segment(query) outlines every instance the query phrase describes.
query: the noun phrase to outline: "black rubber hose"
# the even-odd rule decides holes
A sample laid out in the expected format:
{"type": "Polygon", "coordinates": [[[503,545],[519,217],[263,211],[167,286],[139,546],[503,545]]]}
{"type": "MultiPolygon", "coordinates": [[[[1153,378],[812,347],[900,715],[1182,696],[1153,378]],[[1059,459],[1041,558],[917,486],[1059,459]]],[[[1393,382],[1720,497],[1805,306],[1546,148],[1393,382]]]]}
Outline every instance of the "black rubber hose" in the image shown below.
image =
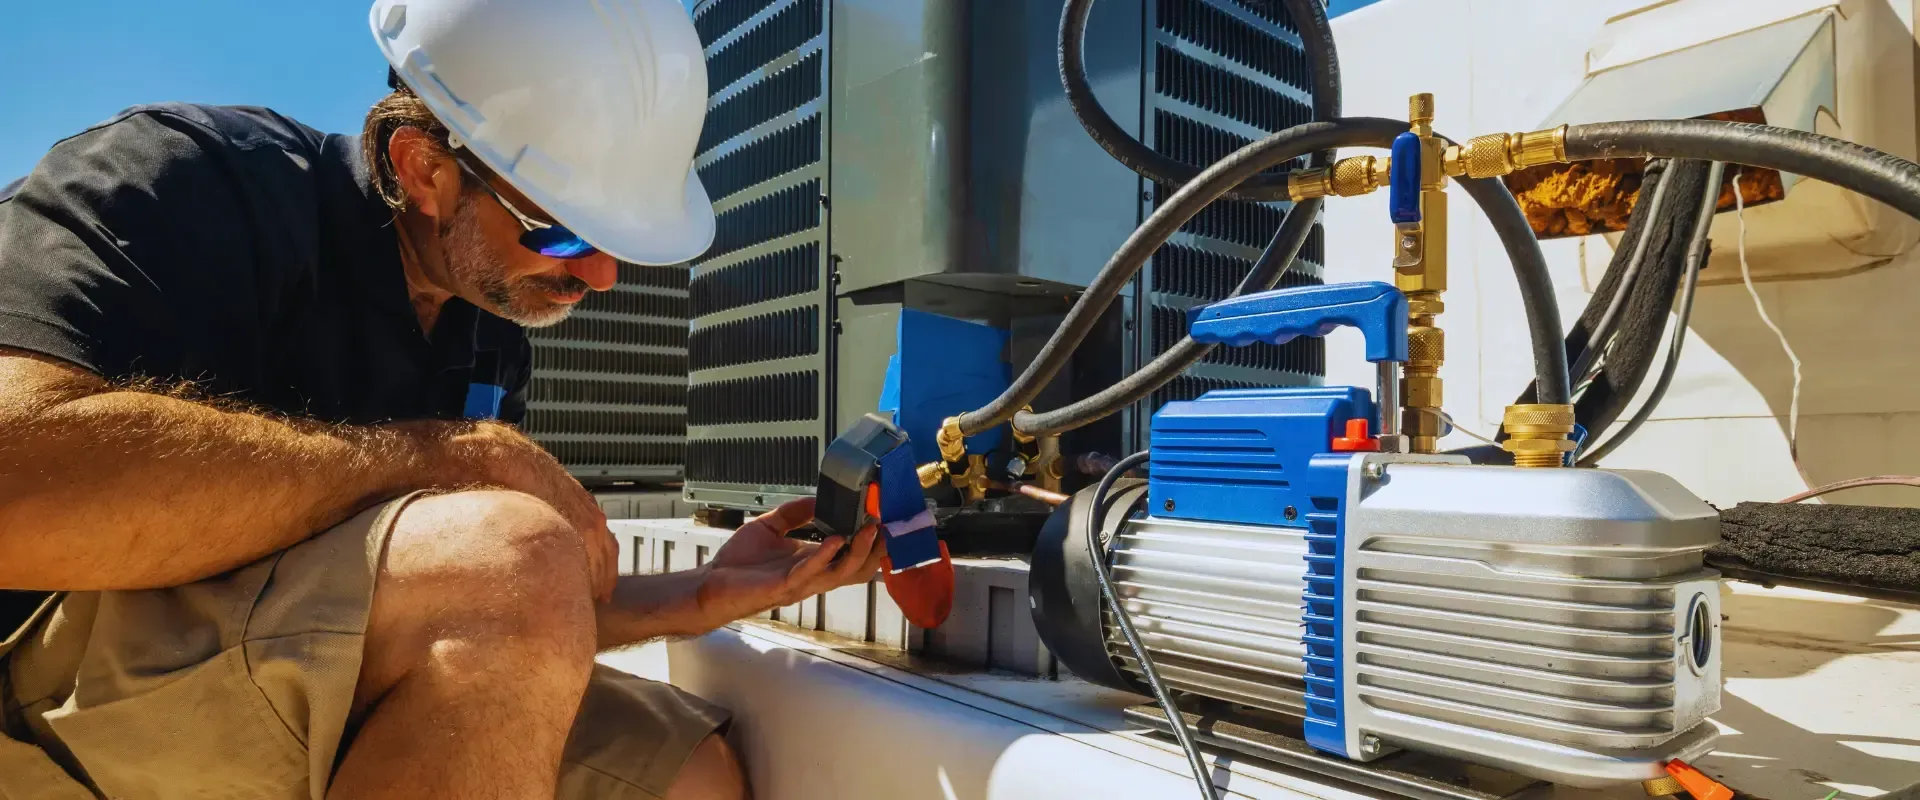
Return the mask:
{"type": "MultiPolygon", "coordinates": [[[[1112,487],[1120,477],[1149,460],[1149,453],[1144,451],[1129,455],[1116,464],[1100,481],[1093,497],[1091,527],[1086,537],[1088,553],[1093,562],[1101,592],[1125,640],[1139,664],[1146,683],[1166,714],[1170,728],[1190,763],[1194,778],[1203,798],[1214,800],[1217,796],[1209,772],[1177,706],[1161,680],[1153,661],[1132,623],[1131,618],[1114,587],[1106,557],[1101,548],[1100,535],[1105,529],[1106,499],[1112,487]]],[[[1121,533],[1117,528],[1113,536],[1118,537],[1121,533]]]]}
{"type": "MultiPolygon", "coordinates": [[[[1218,345],[1199,343],[1184,335],[1180,341],[1145,366],[1099,392],[1062,408],[1038,413],[1023,411],[1012,418],[1015,428],[1031,436],[1052,435],[1083,426],[1140,400],[1179,375],[1218,345]]],[[[1248,274],[1228,296],[1235,297],[1269,290],[1279,283],[1310,236],[1323,203],[1321,198],[1298,201],[1286,214],[1280,227],[1248,274]]]]}
{"type": "Polygon", "coordinates": [[[1258,140],[1211,165],[1160,205],[1144,224],[1138,227],[1095,277],[1030,364],[1001,395],[987,405],[959,416],[960,431],[969,437],[1004,423],[1029,404],[1065,365],[1076,348],[1098,322],[1101,315],[1149,257],[1183,225],[1231,187],[1266,168],[1315,151],[1346,146],[1389,146],[1393,138],[1407,129],[1407,122],[1378,118],[1353,118],[1302,124],[1258,140]]]}
{"type": "Polygon", "coordinates": [[[1687,252],[1684,281],[1667,356],[1654,386],[1643,404],[1612,438],[1579,457],[1578,466],[1594,467],[1635,433],[1645,423],[1662,400],[1676,372],[1683,349],[1700,273],[1704,266],[1709,253],[1710,232],[1720,196],[1726,165],[1722,162],[1714,162],[1708,172],[1687,252]]]}
{"type": "Polygon", "coordinates": [[[1772,169],[1826,182],[1863,194],[1920,220],[1920,165],[1865,146],[1817,134],[1755,124],[1699,120],[1655,120],[1572,125],[1566,133],[1566,154],[1570,160],[1579,161],[1610,158],[1671,158],[1719,161],[1772,169]]]}
{"type": "MultiPolygon", "coordinates": [[[[1156,152],[1125,131],[1100,105],[1088,77],[1084,57],[1084,38],[1094,0],[1068,0],[1063,8],[1057,43],[1059,70],[1070,108],[1092,138],[1118,161],[1143,177],[1170,187],[1182,186],[1199,176],[1201,169],[1156,152]]],[[[1332,32],[1321,0],[1268,0],[1254,5],[1281,6],[1294,21],[1305,46],[1313,82],[1313,109],[1315,120],[1332,120],[1340,118],[1340,79],[1332,32]]],[[[1225,193],[1228,197],[1253,201],[1282,201],[1290,199],[1285,171],[1251,176],[1225,193]]],[[[1332,147],[1314,155],[1312,164],[1323,165],[1332,162],[1332,147]]]]}
{"type": "Polygon", "coordinates": [[[1571,394],[1567,354],[1563,346],[1564,330],[1550,273],[1538,240],[1517,201],[1501,180],[1460,178],[1461,185],[1477,204],[1500,238],[1513,267],[1530,331],[1535,373],[1534,393],[1548,403],[1570,403],[1571,394]]]}

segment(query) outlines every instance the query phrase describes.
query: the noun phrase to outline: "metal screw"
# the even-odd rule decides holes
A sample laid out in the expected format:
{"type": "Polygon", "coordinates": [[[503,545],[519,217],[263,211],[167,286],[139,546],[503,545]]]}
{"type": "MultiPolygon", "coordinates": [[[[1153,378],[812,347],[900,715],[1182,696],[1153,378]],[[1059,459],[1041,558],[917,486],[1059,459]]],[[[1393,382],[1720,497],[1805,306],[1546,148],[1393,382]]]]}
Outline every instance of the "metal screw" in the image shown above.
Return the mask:
{"type": "Polygon", "coordinates": [[[1418,239],[1413,235],[1409,234],[1403,236],[1401,240],[1401,245],[1402,249],[1409,250],[1415,249],[1418,243],[1418,239]]]}
{"type": "Polygon", "coordinates": [[[1383,462],[1367,462],[1363,467],[1363,474],[1366,478],[1376,480],[1380,479],[1384,477],[1385,465],[1383,462]]]}
{"type": "Polygon", "coordinates": [[[1298,512],[1296,508],[1292,506],[1286,506],[1283,512],[1284,519],[1288,521],[1292,521],[1296,519],[1298,515],[1298,512]]]}
{"type": "Polygon", "coordinates": [[[1362,754],[1370,756],[1380,754],[1382,747],[1382,742],[1375,736],[1371,735],[1367,735],[1362,738],[1361,746],[1362,754]]]}
{"type": "Polygon", "coordinates": [[[765,505],[764,496],[755,496],[755,505],[765,505]]]}
{"type": "Polygon", "coordinates": [[[1173,499],[1170,498],[1164,501],[1163,507],[1165,511],[1170,512],[1174,511],[1176,506],[1173,499]]]}

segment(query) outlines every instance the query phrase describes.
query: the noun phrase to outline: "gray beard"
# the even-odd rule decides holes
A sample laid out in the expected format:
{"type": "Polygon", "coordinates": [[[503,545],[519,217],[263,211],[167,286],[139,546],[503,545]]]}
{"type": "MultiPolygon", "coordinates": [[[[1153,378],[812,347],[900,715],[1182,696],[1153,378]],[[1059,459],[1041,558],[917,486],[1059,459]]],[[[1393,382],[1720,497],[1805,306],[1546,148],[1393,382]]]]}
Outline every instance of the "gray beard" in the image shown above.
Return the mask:
{"type": "Polygon", "coordinates": [[[463,192],[451,220],[440,226],[439,235],[442,252],[448,272],[466,293],[476,294],[486,301],[488,311],[525,327],[540,328],[556,325],[570,315],[573,306],[539,302],[533,289],[542,288],[563,292],[585,287],[584,283],[569,275],[562,278],[531,277],[518,281],[520,292],[507,278],[509,267],[486,243],[480,229],[474,198],[479,192],[463,192]]]}

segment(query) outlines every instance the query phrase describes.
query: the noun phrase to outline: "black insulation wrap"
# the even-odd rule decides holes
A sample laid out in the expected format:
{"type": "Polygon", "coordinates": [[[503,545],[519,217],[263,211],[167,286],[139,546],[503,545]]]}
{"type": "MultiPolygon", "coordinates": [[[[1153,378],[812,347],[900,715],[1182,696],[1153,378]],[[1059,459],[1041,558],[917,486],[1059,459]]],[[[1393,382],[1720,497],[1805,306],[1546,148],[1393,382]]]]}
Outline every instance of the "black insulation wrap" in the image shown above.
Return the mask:
{"type": "Polygon", "coordinates": [[[1579,161],[1612,158],[1670,158],[1718,161],[1772,169],[1819,180],[1863,194],[1920,220],[1920,165],[1890,154],[1847,141],[1812,133],[1756,124],[1701,120],[1651,120],[1574,125],[1568,128],[1565,141],[1568,160],[1579,161]]]}
{"type": "MultiPolygon", "coordinates": [[[[1057,43],[1059,69],[1069,106],[1092,138],[1116,160],[1147,179],[1172,187],[1184,185],[1199,176],[1201,169],[1156,152],[1123,129],[1099,103],[1085,68],[1083,41],[1094,0],[1068,0],[1063,8],[1057,43]]],[[[1299,30],[1312,72],[1314,118],[1321,121],[1339,119],[1341,87],[1333,35],[1322,0],[1249,0],[1249,4],[1283,8],[1299,30]]],[[[1230,198],[1255,201],[1284,201],[1290,199],[1285,171],[1252,176],[1225,193],[1230,198]]],[[[1312,165],[1330,164],[1334,156],[1332,147],[1312,155],[1312,165]]]]}
{"type": "Polygon", "coordinates": [[[1068,361],[1079,344],[1098,323],[1100,317],[1149,257],[1190,219],[1232,187],[1272,165],[1316,151],[1359,145],[1384,146],[1408,126],[1404,121],[1363,117],[1301,124],[1259,140],[1214,163],[1167,199],[1123,244],[1091,282],[1029,365],[1000,396],[983,407],[959,416],[959,426],[963,434],[972,436],[1008,421],[1036,397],[1068,361]]]}

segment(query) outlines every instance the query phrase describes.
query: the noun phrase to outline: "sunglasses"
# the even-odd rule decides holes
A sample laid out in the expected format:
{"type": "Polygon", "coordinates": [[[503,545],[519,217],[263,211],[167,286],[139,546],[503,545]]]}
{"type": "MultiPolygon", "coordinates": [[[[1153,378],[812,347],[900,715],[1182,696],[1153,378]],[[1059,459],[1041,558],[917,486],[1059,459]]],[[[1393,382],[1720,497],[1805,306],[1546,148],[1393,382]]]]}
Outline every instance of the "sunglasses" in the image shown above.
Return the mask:
{"type": "Polygon", "coordinates": [[[577,259],[595,255],[599,250],[563,226],[534,219],[523,213],[492,187],[490,183],[456,153],[453,159],[462,171],[476,180],[482,188],[519,222],[524,231],[517,241],[522,247],[546,257],[565,259],[577,259]]]}

